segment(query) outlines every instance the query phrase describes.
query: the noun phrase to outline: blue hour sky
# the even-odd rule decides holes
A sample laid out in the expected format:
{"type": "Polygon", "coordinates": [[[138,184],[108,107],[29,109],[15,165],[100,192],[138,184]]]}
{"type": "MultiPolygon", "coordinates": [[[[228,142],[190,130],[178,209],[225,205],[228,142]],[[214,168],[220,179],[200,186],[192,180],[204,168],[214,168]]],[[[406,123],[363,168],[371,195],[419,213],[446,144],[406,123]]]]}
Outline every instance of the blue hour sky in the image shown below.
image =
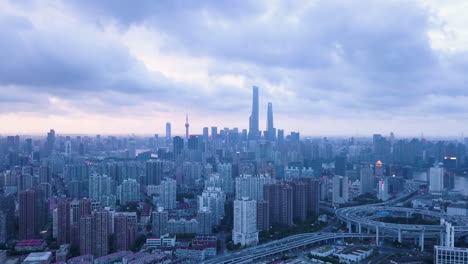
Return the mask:
{"type": "Polygon", "coordinates": [[[468,130],[468,2],[463,0],[378,0],[246,1],[148,0],[136,1],[110,0],[26,1],[0,0],[0,133],[43,133],[52,127],[59,133],[145,134],[164,133],[165,122],[170,121],[176,134],[184,131],[185,113],[189,114],[192,134],[200,133],[204,126],[247,128],[251,102],[251,85],[260,87],[260,128],[265,129],[267,101],[273,103],[275,126],[290,131],[297,130],[306,135],[364,135],[394,132],[398,135],[458,136],[468,130]]]}

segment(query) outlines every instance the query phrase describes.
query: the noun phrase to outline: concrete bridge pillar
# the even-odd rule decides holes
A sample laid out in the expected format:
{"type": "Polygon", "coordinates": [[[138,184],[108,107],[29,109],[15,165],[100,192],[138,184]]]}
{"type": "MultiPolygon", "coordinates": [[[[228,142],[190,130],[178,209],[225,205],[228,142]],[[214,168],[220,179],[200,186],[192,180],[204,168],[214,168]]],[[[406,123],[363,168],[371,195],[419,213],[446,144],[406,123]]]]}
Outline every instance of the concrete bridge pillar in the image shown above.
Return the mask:
{"type": "Polygon", "coordinates": [[[380,227],[376,226],[376,244],[378,247],[379,243],[379,228],[380,227]]]}
{"type": "Polygon", "coordinates": [[[358,223],[358,233],[361,234],[362,232],[362,228],[361,223],[358,223]]]}
{"type": "Polygon", "coordinates": [[[440,246],[445,246],[444,239],[444,234],[445,236],[444,231],[440,231],[440,246]]]}
{"type": "Polygon", "coordinates": [[[348,233],[352,233],[352,225],[351,221],[348,221],[347,224],[348,229],[348,233]]]}
{"type": "Polygon", "coordinates": [[[419,243],[420,245],[421,251],[424,251],[424,236],[425,230],[422,230],[420,234],[420,239],[419,243]]]}
{"type": "Polygon", "coordinates": [[[402,243],[402,236],[401,229],[398,229],[398,242],[401,243],[402,243]]]}

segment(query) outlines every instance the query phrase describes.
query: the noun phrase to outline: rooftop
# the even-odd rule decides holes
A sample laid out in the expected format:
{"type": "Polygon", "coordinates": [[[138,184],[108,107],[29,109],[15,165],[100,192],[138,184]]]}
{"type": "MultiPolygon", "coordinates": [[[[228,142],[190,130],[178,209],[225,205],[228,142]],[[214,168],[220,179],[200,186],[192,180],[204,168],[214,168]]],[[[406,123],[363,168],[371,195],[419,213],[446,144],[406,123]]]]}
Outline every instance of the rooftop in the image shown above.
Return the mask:
{"type": "Polygon", "coordinates": [[[37,262],[46,261],[50,259],[52,255],[52,253],[50,252],[33,252],[28,255],[24,261],[25,262],[37,262]]]}
{"type": "Polygon", "coordinates": [[[16,246],[32,246],[41,245],[45,243],[45,240],[43,239],[31,239],[29,240],[22,240],[17,243],[16,246]]]}

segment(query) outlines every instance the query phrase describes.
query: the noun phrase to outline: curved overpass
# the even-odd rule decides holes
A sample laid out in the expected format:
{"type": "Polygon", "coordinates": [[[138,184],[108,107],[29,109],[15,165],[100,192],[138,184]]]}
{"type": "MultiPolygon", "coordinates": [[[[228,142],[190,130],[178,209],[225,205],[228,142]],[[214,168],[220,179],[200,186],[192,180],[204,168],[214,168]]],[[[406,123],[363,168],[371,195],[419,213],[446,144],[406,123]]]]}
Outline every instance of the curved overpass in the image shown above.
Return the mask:
{"type": "Polygon", "coordinates": [[[367,228],[369,234],[371,229],[375,232],[376,240],[378,243],[380,233],[385,232],[388,234],[395,234],[400,242],[402,241],[402,234],[414,236],[416,231],[419,236],[419,243],[422,249],[424,249],[424,237],[428,235],[431,236],[442,234],[447,228],[443,225],[422,225],[406,224],[388,223],[377,220],[380,217],[375,214],[383,211],[396,212],[406,214],[407,217],[413,214],[418,214],[432,218],[437,219],[443,218],[454,225],[455,231],[468,231],[468,217],[464,216],[450,216],[444,213],[440,212],[418,209],[414,208],[398,207],[390,206],[408,197],[416,191],[417,187],[409,183],[404,191],[394,199],[382,203],[342,208],[335,211],[335,213],[339,219],[347,224],[348,230],[351,234],[354,225],[358,233],[362,233],[362,228],[367,228]]]}
{"type": "Polygon", "coordinates": [[[423,225],[405,224],[387,223],[376,220],[374,214],[383,211],[404,213],[408,216],[412,214],[418,214],[434,218],[444,218],[450,222],[458,224],[455,228],[463,231],[468,228],[468,224],[467,219],[454,216],[449,216],[444,213],[432,211],[410,208],[384,206],[362,206],[358,207],[344,208],[336,211],[337,216],[341,220],[365,227],[388,229],[412,231],[440,231],[445,229],[445,226],[435,225],[423,225]]]}

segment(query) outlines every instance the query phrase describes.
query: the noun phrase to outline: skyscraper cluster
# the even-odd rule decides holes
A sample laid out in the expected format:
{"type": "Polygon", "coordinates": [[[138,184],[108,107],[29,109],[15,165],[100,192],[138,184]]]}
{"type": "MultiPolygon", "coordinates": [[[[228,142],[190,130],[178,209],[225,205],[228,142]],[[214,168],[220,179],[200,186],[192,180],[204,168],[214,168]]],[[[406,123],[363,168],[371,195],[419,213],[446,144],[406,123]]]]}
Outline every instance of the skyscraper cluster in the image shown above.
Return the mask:
{"type": "MultiPolygon", "coordinates": [[[[85,258],[89,253],[95,258],[110,258],[119,252],[133,250],[139,251],[163,249],[179,260],[189,258],[193,262],[216,255],[216,239],[223,239],[229,251],[241,246],[252,246],[277,236],[280,230],[295,230],[299,227],[316,228],[316,219],[323,219],[323,205],[330,212],[340,209],[369,203],[390,201],[404,191],[407,182],[422,184],[418,191],[431,198],[431,207],[455,215],[468,215],[465,199],[452,199],[454,193],[463,197],[468,195],[462,188],[463,174],[468,168],[467,140],[429,140],[421,138],[406,139],[376,134],[371,137],[353,138],[305,137],[298,132],[275,128],[272,102],[267,103],[266,124],[264,131],[259,128],[260,89],[254,86],[252,90],[252,108],[247,129],[205,125],[199,134],[190,126],[187,114],[184,125],[173,131],[186,131],[181,135],[173,135],[170,121],[165,124],[165,137],[156,134],[149,136],[62,135],[54,130],[40,137],[8,136],[0,139],[0,242],[10,245],[37,238],[52,247],[51,240],[67,249],[70,245],[72,257],[85,258]],[[192,248],[179,241],[193,236],[192,248]]],[[[412,206],[423,207],[428,203],[423,199],[414,199],[412,206]]]]}

